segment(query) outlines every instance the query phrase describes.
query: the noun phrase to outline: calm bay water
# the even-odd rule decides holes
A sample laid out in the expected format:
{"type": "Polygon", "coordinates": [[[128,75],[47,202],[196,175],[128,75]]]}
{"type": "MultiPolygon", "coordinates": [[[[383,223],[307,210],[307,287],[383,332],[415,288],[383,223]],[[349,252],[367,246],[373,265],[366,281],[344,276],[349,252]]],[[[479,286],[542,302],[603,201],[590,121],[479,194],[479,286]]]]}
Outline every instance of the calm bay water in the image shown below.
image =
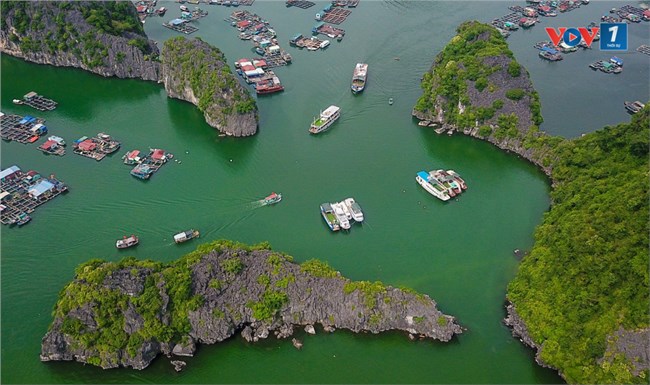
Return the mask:
{"type": "MultiPolygon", "coordinates": [[[[514,339],[502,324],[504,290],[518,267],[511,250],[531,248],[533,231],[549,204],[549,186],[543,174],[525,161],[471,138],[441,136],[418,127],[409,114],[420,93],[419,80],[459,23],[469,18],[487,21],[506,13],[507,3],[363,1],[344,24],[346,39],[319,53],[288,48],[287,40],[296,33],[308,34],[315,22],[312,17],[325,3],[307,10],[285,7],[283,2],[258,0],[250,10],[271,21],[283,46],[295,57],[293,65],[277,69],[286,92],[258,100],[262,125],[256,137],[242,139],[220,138],[193,105],[166,97],[163,87],[147,82],[102,78],[77,70],[34,65],[2,56],[2,112],[36,115],[32,109],[11,104],[11,100],[33,89],[60,102],[56,111],[43,113],[51,132],[70,141],[105,130],[123,143],[123,150],[99,163],[70,153],[63,157],[44,156],[35,146],[2,142],[2,168],[14,165],[56,175],[70,186],[70,192],[39,208],[25,228],[2,228],[2,383],[444,383],[561,383],[554,372],[536,366],[531,352],[514,339]],[[114,261],[128,255],[168,262],[194,249],[199,242],[173,245],[172,234],[192,227],[202,230],[201,242],[224,238],[253,243],[269,240],[275,249],[292,254],[298,261],[320,257],[352,279],[380,280],[393,285],[407,285],[432,296],[444,312],[454,315],[469,330],[451,343],[411,342],[403,334],[357,335],[344,331],[313,336],[296,333],[306,344],[301,352],[275,338],[249,345],[238,336],[215,346],[202,346],[183,373],[175,373],[167,359],[158,359],[145,371],[122,369],[107,371],[75,363],[40,363],[40,341],[47,329],[58,291],[71,279],[78,263],[97,257],[114,261]],[[464,176],[470,188],[458,201],[442,204],[415,184],[414,174],[421,169],[453,168],[464,176]],[[367,221],[346,234],[331,234],[319,215],[318,204],[354,196],[364,209],[367,221]],[[130,176],[119,158],[126,150],[159,147],[174,153],[180,162],[170,163],[145,183],[130,176]],[[313,116],[332,103],[342,107],[342,118],[327,132],[314,138],[306,131],[313,116]],[[370,64],[369,85],[361,96],[350,95],[349,82],[354,63],[364,61],[370,64]],[[136,232],[142,241],[138,247],[121,253],[114,248],[115,238],[136,232]],[[254,208],[252,202],[273,191],[282,192],[285,200],[272,207],[254,208]]],[[[643,88],[626,67],[642,66],[629,57],[618,87],[609,89],[615,102],[598,99],[575,106],[583,112],[564,114],[555,98],[557,83],[543,81],[549,76],[571,79],[575,93],[591,91],[594,73],[568,59],[549,71],[530,46],[543,31],[537,27],[530,33],[516,33],[509,39],[518,59],[527,66],[541,95],[547,131],[572,136],[626,119],[621,100],[648,98],[646,82],[643,88]],[[564,69],[574,74],[550,73],[564,69]]],[[[223,20],[233,9],[207,6],[210,15],[198,22],[199,36],[223,50],[230,63],[252,55],[250,43],[238,40],[236,31],[223,20]]],[[[556,19],[560,22],[585,24],[612,5],[597,2],[556,19]]],[[[172,2],[165,19],[150,18],[145,25],[150,37],[160,42],[176,34],[159,25],[180,13],[172,2]]],[[[573,55],[594,55],[596,50],[573,55]]]]}

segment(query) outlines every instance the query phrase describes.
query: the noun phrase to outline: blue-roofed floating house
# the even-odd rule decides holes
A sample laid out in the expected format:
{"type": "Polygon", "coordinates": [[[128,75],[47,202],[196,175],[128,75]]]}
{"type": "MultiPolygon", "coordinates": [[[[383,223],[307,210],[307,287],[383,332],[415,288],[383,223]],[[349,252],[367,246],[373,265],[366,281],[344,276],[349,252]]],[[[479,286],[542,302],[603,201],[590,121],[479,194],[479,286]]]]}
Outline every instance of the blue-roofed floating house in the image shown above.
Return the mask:
{"type": "Polygon", "coordinates": [[[37,183],[31,188],[27,191],[32,198],[37,199],[47,192],[51,192],[54,189],[55,185],[48,180],[41,180],[41,181],[37,183]]]}

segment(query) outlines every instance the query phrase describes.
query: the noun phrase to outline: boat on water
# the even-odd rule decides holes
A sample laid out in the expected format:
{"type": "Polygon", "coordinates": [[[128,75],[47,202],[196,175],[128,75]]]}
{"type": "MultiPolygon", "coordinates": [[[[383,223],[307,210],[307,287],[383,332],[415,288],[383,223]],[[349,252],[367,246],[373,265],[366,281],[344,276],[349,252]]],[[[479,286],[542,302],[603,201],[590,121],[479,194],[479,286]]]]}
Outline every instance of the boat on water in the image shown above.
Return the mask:
{"type": "Polygon", "coordinates": [[[131,247],[136,245],[139,243],[139,239],[136,235],[132,235],[129,237],[124,236],[123,239],[118,239],[116,242],[116,246],[119,250],[120,249],[131,247]]]}
{"type": "Polygon", "coordinates": [[[19,105],[23,104],[23,101],[19,99],[13,99],[13,103],[19,105]]]}
{"type": "Polygon", "coordinates": [[[184,5],[180,5],[180,10],[184,12],[189,12],[189,8],[188,7],[184,5]]]}
{"type": "Polygon", "coordinates": [[[645,104],[639,101],[630,102],[625,100],[624,104],[625,108],[629,113],[634,114],[635,114],[641,111],[645,106],[645,104]]]}
{"type": "Polygon", "coordinates": [[[453,176],[455,179],[460,185],[462,190],[466,190],[467,188],[466,182],[464,181],[458,173],[453,170],[447,170],[447,173],[453,176]]]}
{"type": "Polygon", "coordinates": [[[197,230],[192,229],[185,231],[175,234],[173,238],[175,243],[182,243],[198,237],[200,236],[200,232],[197,230]]]}
{"type": "Polygon", "coordinates": [[[543,47],[541,51],[539,52],[539,56],[543,59],[551,61],[558,61],[563,60],[563,57],[561,53],[554,49],[547,47],[543,47]]]}
{"type": "Polygon", "coordinates": [[[350,223],[344,208],[345,207],[344,203],[340,202],[336,203],[331,203],[330,206],[332,207],[334,215],[335,215],[339,223],[340,227],[341,228],[347,230],[351,228],[350,223]]]}
{"type": "Polygon", "coordinates": [[[166,7],[163,6],[156,10],[156,13],[161,16],[164,16],[167,10],[166,7]]]}
{"type": "Polygon", "coordinates": [[[255,83],[255,90],[257,94],[268,94],[283,91],[284,89],[278,77],[274,75],[271,79],[267,79],[259,81],[255,83]]]}
{"type": "Polygon", "coordinates": [[[339,231],[340,229],[338,220],[330,203],[324,203],[320,205],[321,214],[328,226],[332,231],[339,231]]]}
{"type": "Polygon", "coordinates": [[[326,130],[340,117],[340,108],[334,105],[330,105],[326,110],[321,112],[319,118],[314,120],[310,127],[309,132],[313,134],[317,134],[326,130]]]}
{"type": "Polygon", "coordinates": [[[357,222],[363,222],[364,218],[364,215],[362,210],[360,206],[354,199],[355,198],[348,198],[344,200],[344,204],[347,206],[348,210],[351,214],[352,218],[353,219],[357,222]]]}
{"type": "Polygon", "coordinates": [[[19,227],[24,225],[30,221],[31,220],[31,216],[24,212],[21,212],[17,217],[15,223],[19,227]]]}
{"type": "Polygon", "coordinates": [[[359,93],[363,91],[365,87],[367,76],[368,64],[362,63],[357,63],[353,72],[352,82],[351,87],[352,92],[355,94],[359,93]]]}
{"type": "Polygon", "coordinates": [[[419,171],[416,175],[416,182],[422,186],[427,192],[441,200],[446,201],[451,198],[447,191],[447,189],[443,186],[440,183],[430,176],[430,174],[425,171],[419,171]]]}
{"type": "Polygon", "coordinates": [[[393,98],[389,98],[388,100],[388,104],[391,105],[393,104],[393,98]]]}
{"type": "Polygon", "coordinates": [[[262,200],[265,205],[269,205],[277,203],[281,201],[282,199],[282,195],[274,192],[273,192],[262,200]]]}

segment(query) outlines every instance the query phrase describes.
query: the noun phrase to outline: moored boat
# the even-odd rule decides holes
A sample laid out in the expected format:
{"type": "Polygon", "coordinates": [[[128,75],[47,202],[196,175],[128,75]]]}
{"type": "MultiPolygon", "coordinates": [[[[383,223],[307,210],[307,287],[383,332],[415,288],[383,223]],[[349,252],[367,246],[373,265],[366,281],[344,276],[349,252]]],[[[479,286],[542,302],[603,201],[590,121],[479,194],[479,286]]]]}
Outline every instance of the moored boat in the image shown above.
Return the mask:
{"type": "Polygon", "coordinates": [[[330,203],[324,203],[320,205],[321,214],[328,226],[332,231],[339,231],[340,227],[336,216],[330,203]]]}
{"type": "Polygon", "coordinates": [[[340,108],[331,104],[326,110],[321,112],[319,118],[314,120],[310,127],[309,132],[315,134],[322,132],[328,129],[340,116],[340,108]]]}
{"type": "Polygon", "coordinates": [[[129,237],[124,236],[123,239],[118,239],[116,242],[116,246],[119,250],[120,249],[131,247],[136,245],[139,243],[139,239],[136,235],[132,235],[129,237]]]}
{"type": "Polygon", "coordinates": [[[274,192],[272,192],[272,193],[263,199],[263,203],[266,205],[274,204],[280,202],[282,199],[282,195],[274,192]]]}
{"type": "Polygon", "coordinates": [[[445,188],[432,178],[430,176],[426,171],[419,171],[416,176],[416,182],[421,185],[424,189],[432,195],[444,201],[451,199],[449,195],[446,188],[445,188]]]}
{"type": "Polygon", "coordinates": [[[200,236],[200,232],[197,230],[192,229],[185,231],[175,234],[173,238],[175,243],[182,243],[198,237],[200,236]]]}
{"type": "Polygon", "coordinates": [[[337,202],[339,203],[331,203],[331,206],[341,228],[347,230],[351,227],[344,208],[345,205],[341,202],[337,202]]]}
{"type": "Polygon", "coordinates": [[[453,170],[447,170],[447,174],[448,173],[454,177],[456,181],[460,184],[462,190],[466,190],[467,188],[467,186],[465,182],[458,173],[453,170]]]}
{"type": "Polygon", "coordinates": [[[627,111],[632,114],[635,114],[642,110],[645,106],[646,105],[639,101],[632,102],[626,101],[625,100],[624,105],[627,111]]]}
{"type": "Polygon", "coordinates": [[[359,204],[352,198],[347,198],[344,202],[352,216],[352,220],[353,219],[357,222],[363,222],[364,219],[364,215],[362,210],[359,204]]]}
{"type": "Polygon", "coordinates": [[[354,70],[352,80],[351,89],[354,94],[358,93],[363,91],[366,83],[367,75],[368,64],[362,63],[357,63],[354,70]]]}
{"type": "Polygon", "coordinates": [[[24,212],[21,212],[16,219],[15,224],[20,227],[21,226],[25,225],[27,223],[31,220],[31,216],[24,212]]]}

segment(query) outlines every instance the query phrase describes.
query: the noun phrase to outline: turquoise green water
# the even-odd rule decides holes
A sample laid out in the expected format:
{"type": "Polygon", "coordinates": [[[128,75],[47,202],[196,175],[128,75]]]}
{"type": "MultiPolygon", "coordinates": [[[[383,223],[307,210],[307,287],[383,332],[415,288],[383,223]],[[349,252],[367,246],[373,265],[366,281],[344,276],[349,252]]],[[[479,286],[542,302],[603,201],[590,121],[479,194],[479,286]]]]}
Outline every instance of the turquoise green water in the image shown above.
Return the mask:
{"type": "MultiPolygon", "coordinates": [[[[460,22],[469,18],[487,20],[505,13],[505,3],[387,2],[362,2],[343,25],[347,37],[321,53],[290,49],[295,64],[277,70],[287,91],[259,100],[261,127],[256,137],[242,139],[220,138],[191,104],[167,98],[162,86],[142,81],[106,79],[77,70],[45,67],[2,56],[2,112],[34,115],[36,111],[11,104],[11,100],[33,89],[60,102],[57,110],[43,114],[51,133],[69,141],[104,130],[123,142],[122,151],[99,162],[70,153],[63,157],[44,156],[34,145],[1,142],[2,169],[12,164],[56,175],[70,186],[70,192],[37,209],[30,224],[21,228],[2,228],[2,383],[349,383],[561,383],[556,373],[536,366],[531,352],[519,343],[502,324],[505,287],[515,274],[517,263],[511,252],[516,248],[529,249],[533,231],[549,204],[547,180],[536,168],[483,142],[460,136],[441,136],[419,128],[409,114],[420,93],[419,79],[460,22]],[[201,241],[225,238],[251,243],[265,241],[300,260],[323,258],[348,277],[410,286],[435,298],[441,310],[456,317],[468,331],[450,343],[410,342],[404,334],[358,335],[343,331],[313,336],[296,333],[306,344],[299,352],[287,341],[270,340],[250,345],[238,336],[215,346],[202,346],[183,373],[175,373],[165,357],[158,359],[145,371],[121,369],[107,371],[75,363],[40,363],[38,356],[58,291],[71,279],[76,265],[93,257],[116,260],[128,255],[168,262],[194,249],[199,242],[174,245],[171,235],[187,228],[201,229],[201,241]],[[464,177],[470,188],[458,201],[442,203],[422,190],[414,181],[416,171],[452,167],[464,177]],[[131,177],[119,158],[126,150],[159,147],[174,153],[179,161],[167,164],[146,183],[131,177]],[[319,214],[319,203],[353,197],[364,207],[366,222],[346,233],[330,233],[319,214]],[[342,116],[327,133],[313,137],[306,132],[314,115],[332,103],[342,107],[342,116]],[[368,88],[356,98],[348,89],[354,63],[361,61],[370,63],[368,88]],[[115,249],[114,240],[130,232],[140,235],[139,247],[122,252],[115,249]],[[284,194],[281,204],[255,209],[251,203],[273,191],[284,194]]],[[[250,43],[237,39],[237,32],[223,21],[228,9],[209,6],[210,15],[199,22],[199,35],[222,49],[230,62],[251,55],[250,43]]],[[[283,45],[294,33],[309,33],[316,10],[285,9],[283,2],[258,1],[250,9],[271,21],[283,45]]],[[[148,19],[146,30],[158,42],[175,35],[158,24],[177,15],[172,3],[166,19],[148,19]]]]}

